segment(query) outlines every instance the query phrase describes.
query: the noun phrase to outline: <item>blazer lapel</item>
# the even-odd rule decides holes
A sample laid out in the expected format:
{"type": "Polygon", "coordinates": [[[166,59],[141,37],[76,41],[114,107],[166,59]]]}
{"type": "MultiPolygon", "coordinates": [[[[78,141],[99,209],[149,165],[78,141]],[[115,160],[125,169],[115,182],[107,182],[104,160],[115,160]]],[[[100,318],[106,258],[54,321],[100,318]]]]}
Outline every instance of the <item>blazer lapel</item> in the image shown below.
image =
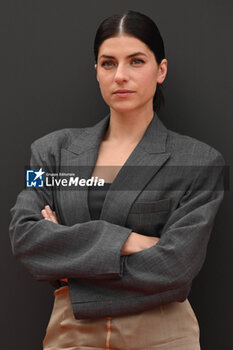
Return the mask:
{"type": "MultiPolygon", "coordinates": [[[[155,113],[143,136],[117,175],[106,195],[105,199],[99,219],[114,223],[119,225],[124,226],[131,206],[136,198],[151,179],[169,158],[170,153],[166,153],[166,149],[167,129],[159,119],[156,113],[155,113]]],[[[110,116],[108,115],[91,128],[87,128],[70,146],[67,150],[63,151],[67,153],[64,158],[66,167],[74,167],[77,169],[76,174],[80,178],[90,178],[93,172],[98,155],[99,147],[105,131],[109,124],[110,116]]],[[[78,185],[77,190],[69,190],[69,202],[73,204],[70,206],[69,219],[73,223],[89,221],[91,220],[88,204],[88,189],[80,188],[78,185]],[[71,209],[75,207],[77,210],[71,209]]]]}
{"type": "Polygon", "coordinates": [[[143,190],[144,188],[169,158],[170,153],[166,153],[166,149],[167,129],[158,118],[157,114],[155,113],[153,118],[146,130],[142,138],[120,170],[106,195],[102,210],[99,218],[125,227],[128,214],[133,203],[137,197],[143,190]]]}
{"type": "MultiPolygon", "coordinates": [[[[84,131],[72,142],[68,148],[62,150],[62,165],[64,173],[74,173],[80,179],[87,179],[91,177],[97,159],[99,146],[109,122],[109,115],[108,115],[92,127],[84,129],[84,131]]],[[[88,204],[88,188],[86,187],[78,186],[74,188],[60,191],[60,201],[62,205],[62,213],[63,221],[67,224],[72,225],[76,223],[86,222],[91,220],[88,204]]]]}

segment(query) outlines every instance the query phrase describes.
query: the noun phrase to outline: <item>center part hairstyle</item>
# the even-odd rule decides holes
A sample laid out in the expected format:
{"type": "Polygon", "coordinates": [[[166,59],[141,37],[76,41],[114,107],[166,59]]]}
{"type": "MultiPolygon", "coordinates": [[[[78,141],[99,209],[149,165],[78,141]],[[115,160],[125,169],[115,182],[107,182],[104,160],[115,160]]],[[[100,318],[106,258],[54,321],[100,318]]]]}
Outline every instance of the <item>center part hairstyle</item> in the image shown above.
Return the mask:
{"type": "MultiPolygon", "coordinates": [[[[140,40],[145,43],[154,54],[157,64],[160,64],[165,57],[165,53],[164,44],[162,37],[157,26],[153,20],[147,16],[141,13],[129,10],[129,11],[119,14],[117,14],[107,18],[102,22],[97,30],[94,42],[94,57],[97,64],[99,49],[101,45],[106,39],[118,36],[122,34],[126,34],[134,37],[140,40]]],[[[154,108],[157,113],[161,106],[165,103],[163,94],[162,89],[162,84],[157,84],[156,92],[154,98],[154,108]]]]}

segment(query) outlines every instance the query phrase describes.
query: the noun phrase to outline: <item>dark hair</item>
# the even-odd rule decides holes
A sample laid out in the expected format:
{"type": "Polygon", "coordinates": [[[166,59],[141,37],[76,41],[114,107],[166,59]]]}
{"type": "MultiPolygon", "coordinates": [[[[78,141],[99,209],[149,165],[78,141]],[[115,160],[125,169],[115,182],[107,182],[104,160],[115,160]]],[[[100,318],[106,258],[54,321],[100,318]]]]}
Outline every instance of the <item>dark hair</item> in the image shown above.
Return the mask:
{"type": "MultiPolygon", "coordinates": [[[[114,15],[105,19],[100,25],[96,33],[94,44],[94,53],[96,62],[97,62],[99,49],[100,46],[106,39],[117,36],[121,33],[128,34],[137,38],[146,44],[154,54],[158,65],[165,57],[165,52],[163,40],[158,28],[152,19],[145,15],[141,13],[130,10],[124,13],[114,15]]],[[[154,107],[156,112],[158,112],[160,108],[165,102],[163,93],[162,88],[162,84],[157,84],[156,92],[154,98],[154,107]]]]}

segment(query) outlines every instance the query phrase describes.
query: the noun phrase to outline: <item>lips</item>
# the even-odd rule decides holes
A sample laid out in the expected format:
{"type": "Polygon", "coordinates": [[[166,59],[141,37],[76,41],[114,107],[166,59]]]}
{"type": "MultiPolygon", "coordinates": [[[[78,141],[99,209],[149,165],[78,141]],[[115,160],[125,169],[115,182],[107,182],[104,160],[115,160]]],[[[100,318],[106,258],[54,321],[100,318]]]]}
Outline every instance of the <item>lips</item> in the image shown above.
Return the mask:
{"type": "Polygon", "coordinates": [[[126,93],[133,93],[134,91],[124,89],[121,89],[117,90],[114,92],[114,94],[123,93],[121,94],[126,93]]]}
{"type": "Polygon", "coordinates": [[[134,92],[134,91],[123,89],[118,89],[120,90],[116,90],[113,94],[118,97],[123,98],[125,98],[131,96],[134,92]]]}

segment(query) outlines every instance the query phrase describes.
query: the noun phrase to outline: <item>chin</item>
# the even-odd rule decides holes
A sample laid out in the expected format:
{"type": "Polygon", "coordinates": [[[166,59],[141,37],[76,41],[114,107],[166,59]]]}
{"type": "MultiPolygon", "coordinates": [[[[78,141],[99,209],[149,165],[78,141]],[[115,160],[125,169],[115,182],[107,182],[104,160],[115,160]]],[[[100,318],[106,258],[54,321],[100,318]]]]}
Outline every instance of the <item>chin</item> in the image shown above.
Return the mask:
{"type": "Polygon", "coordinates": [[[120,103],[110,105],[110,108],[116,111],[117,112],[121,113],[125,113],[133,111],[141,107],[139,106],[141,105],[138,105],[131,103],[120,102],[120,103]]]}

